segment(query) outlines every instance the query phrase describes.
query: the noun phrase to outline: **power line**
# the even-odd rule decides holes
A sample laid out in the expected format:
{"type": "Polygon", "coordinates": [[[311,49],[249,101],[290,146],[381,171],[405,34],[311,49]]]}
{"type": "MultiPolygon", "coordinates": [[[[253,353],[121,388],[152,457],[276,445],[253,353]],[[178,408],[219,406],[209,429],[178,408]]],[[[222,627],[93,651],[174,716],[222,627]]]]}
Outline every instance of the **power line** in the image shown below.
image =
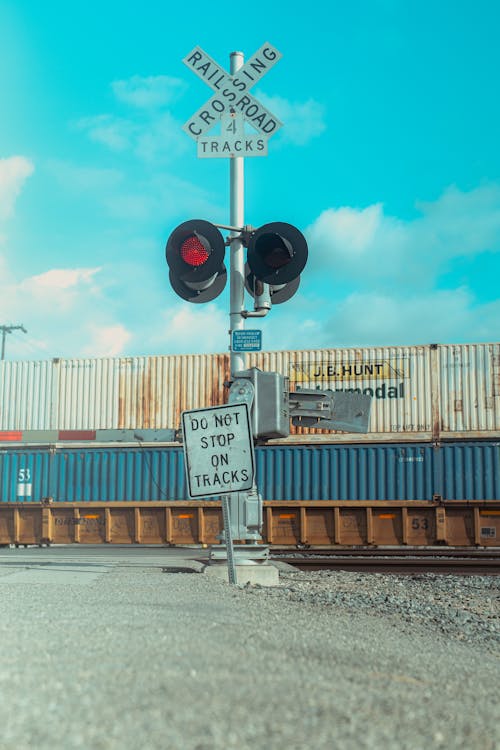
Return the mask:
{"type": "Polygon", "coordinates": [[[27,331],[22,323],[21,325],[0,325],[0,330],[2,334],[1,360],[5,360],[5,347],[6,335],[11,332],[15,330],[20,330],[27,334],[27,331]]]}

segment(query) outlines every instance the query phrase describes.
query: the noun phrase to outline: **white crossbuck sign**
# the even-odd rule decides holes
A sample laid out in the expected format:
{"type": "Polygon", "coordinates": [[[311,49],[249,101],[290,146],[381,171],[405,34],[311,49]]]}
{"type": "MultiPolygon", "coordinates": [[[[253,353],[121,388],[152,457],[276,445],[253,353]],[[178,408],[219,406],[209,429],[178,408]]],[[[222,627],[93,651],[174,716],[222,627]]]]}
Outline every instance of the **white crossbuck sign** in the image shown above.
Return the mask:
{"type": "Polygon", "coordinates": [[[267,154],[267,139],[282,127],[282,123],[248,91],[271,69],[282,56],[280,52],[269,43],[265,43],[233,76],[229,74],[200,48],[196,46],[182,61],[211,88],[216,92],[183,126],[183,130],[198,143],[198,156],[203,157],[242,156],[259,156],[267,154]],[[208,137],[204,135],[219,122],[222,122],[222,135],[208,137]],[[245,135],[243,124],[244,119],[261,135],[245,135]]]}

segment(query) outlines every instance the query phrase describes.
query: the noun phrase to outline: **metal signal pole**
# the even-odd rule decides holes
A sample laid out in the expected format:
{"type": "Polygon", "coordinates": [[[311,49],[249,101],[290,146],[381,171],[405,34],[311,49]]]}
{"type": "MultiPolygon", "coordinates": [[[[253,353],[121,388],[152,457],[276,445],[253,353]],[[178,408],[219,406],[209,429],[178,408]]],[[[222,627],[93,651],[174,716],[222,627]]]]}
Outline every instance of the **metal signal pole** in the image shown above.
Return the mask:
{"type": "Polygon", "coordinates": [[[11,332],[15,330],[20,330],[27,334],[27,331],[22,324],[20,325],[0,325],[0,330],[2,334],[1,360],[5,360],[5,349],[6,335],[11,332]]]}
{"type": "MultiPolygon", "coordinates": [[[[232,331],[237,330],[243,330],[245,326],[245,320],[241,314],[244,309],[244,271],[245,267],[244,246],[239,234],[231,236],[230,251],[230,368],[232,378],[236,372],[245,370],[245,354],[241,352],[234,352],[232,345],[232,331]]],[[[235,157],[230,159],[230,224],[234,227],[244,227],[244,157],[235,157]]],[[[243,66],[244,56],[242,52],[231,52],[230,57],[230,71],[232,76],[243,66]]]]}

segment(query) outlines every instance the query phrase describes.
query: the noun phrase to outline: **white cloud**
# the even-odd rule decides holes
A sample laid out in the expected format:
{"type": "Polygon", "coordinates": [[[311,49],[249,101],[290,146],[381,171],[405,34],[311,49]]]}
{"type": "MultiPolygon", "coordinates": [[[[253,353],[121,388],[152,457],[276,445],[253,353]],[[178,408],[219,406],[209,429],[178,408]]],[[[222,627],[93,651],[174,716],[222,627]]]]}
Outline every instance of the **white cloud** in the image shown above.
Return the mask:
{"type": "Polygon", "coordinates": [[[202,353],[219,352],[227,350],[229,341],[227,332],[228,326],[228,315],[213,303],[199,305],[180,302],[173,307],[165,309],[161,316],[161,324],[157,332],[156,342],[157,346],[155,350],[176,353],[202,353]]]}
{"type": "Polygon", "coordinates": [[[66,190],[79,191],[92,191],[115,190],[123,181],[125,176],[119,169],[82,166],[60,160],[49,160],[47,164],[48,170],[66,190]]]}
{"type": "Polygon", "coordinates": [[[135,75],[130,78],[125,80],[117,80],[112,83],[112,88],[115,95],[118,100],[140,108],[151,108],[164,106],[173,102],[186,90],[186,84],[180,79],[163,75],[155,76],[143,77],[135,75]]]}
{"type": "Polygon", "coordinates": [[[132,337],[131,333],[124,325],[120,324],[105,326],[98,326],[94,324],[89,326],[88,331],[91,338],[90,342],[85,346],[82,352],[84,356],[93,357],[113,357],[118,356],[124,352],[126,346],[130,341],[132,337]]]}
{"type": "Polygon", "coordinates": [[[141,160],[153,164],[169,162],[185,153],[189,147],[188,139],[182,131],[181,124],[170,113],[166,112],[161,114],[157,114],[145,120],[138,120],[119,118],[112,115],[101,115],[79,119],[75,126],[86,132],[91,141],[97,142],[116,152],[122,152],[129,151],[141,160]]]}
{"type": "Polygon", "coordinates": [[[456,341],[497,340],[500,323],[500,302],[480,302],[459,272],[453,289],[453,271],[459,261],[488,253],[489,263],[494,264],[491,254],[500,252],[500,186],[491,184],[466,192],[450,186],[437,201],[418,204],[420,215],[408,222],[386,214],[379,203],[363,209],[348,207],[325,210],[306,232],[309,242],[310,260],[304,275],[303,292],[320,297],[329,289],[330,300],[317,303],[316,309],[327,309],[331,312],[318,338],[320,346],[382,345],[456,341]],[[446,285],[441,279],[446,273],[446,285]]]}
{"type": "Polygon", "coordinates": [[[8,348],[8,359],[44,358],[48,356],[116,356],[122,353],[132,336],[123,322],[116,319],[113,302],[106,290],[106,279],[99,278],[105,271],[100,268],[58,268],[17,281],[8,273],[0,275],[0,318],[7,320],[22,321],[28,331],[27,335],[17,335],[9,337],[8,348]]]}
{"type": "Polygon", "coordinates": [[[466,194],[450,187],[435,203],[422,203],[418,206],[422,216],[407,222],[385,214],[382,205],[376,204],[363,209],[346,207],[325,210],[306,232],[310,251],[310,263],[308,268],[311,272],[330,273],[335,279],[348,280],[362,287],[376,283],[380,286],[392,287],[395,283],[410,288],[418,284],[428,288],[433,286],[437,277],[452,259],[479,254],[487,250],[500,251],[500,185],[483,186],[466,194]]]}
{"type": "Polygon", "coordinates": [[[489,250],[500,251],[500,186],[496,184],[486,184],[468,192],[461,191],[455,186],[450,186],[436,202],[419,202],[416,207],[422,212],[421,228],[422,240],[431,245],[433,241],[440,251],[450,257],[473,255],[489,250]]]}
{"type": "Polygon", "coordinates": [[[26,180],[34,172],[34,164],[28,159],[21,156],[8,157],[0,160],[0,219],[6,219],[11,216],[14,210],[15,202],[26,180]]]}
{"type": "Polygon", "coordinates": [[[167,76],[157,76],[143,77],[136,75],[128,79],[115,81],[111,84],[116,99],[120,102],[134,106],[137,110],[125,118],[110,114],[104,114],[82,118],[76,123],[76,127],[86,132],[90,139],[103,145],[116,152],[131,151],[137,158],[152,164],[169,161],[185,153],[189,146],[188,139],[182,131],[181,125],[165,107],[171,104],[184,92],[186,85],[179,79],[167,76]],[[161,112],[155,111],[163,107],[161,112]]]}
{"type": "Polygon", "coordinates": [[[110,213],[115,217],[141,220],[162,218],[166,226],[172,217],[189,216],[212,217],[213,221],[224,221],[226,208],[215,203],[210,187],[206,188],[182,179],[169,172],[163,172],[153,177],[147,185],[147,189],[143,189],[139,192],[126,192],[109,194],[106,199],[106,205],[110,213]]]}
{"type": "Polygon", "coordinates": [[[460,341],[497,341],[500,321],[500,302],[481,304],[464,287],[454,290],[433,291],[422,295],[415,293],[411,295],[370,293],[353,293],[337,304],[331,317],[322,327],[320,346],[344,346],[402,345],[460,341]]]}
{"type": "Polygon", "coordinates": [[[138,132],[135,142],[135,154],[144,161],[155,164],[159,161],[168,161],[185,153],[192,146],[183,132],[179,122],[168,112],[155,118],[145,127],[138,132]]]}
{"type": "Polygon", "coordinates": [[[41,313],[44,305],[52,305],[65,312],[71,311],[85,300],[89,303],[88,297],[99,293],[99,287],[94,277],[100,272],[101,268],[77,268],[75,269],[52,269],[41,274],[24,279],[18,286],[16,292],[18,297],[30,300],[29,306],[33,308],[38,305],[41,313]]]}
{"type": "Polygon", "coordinates": [[[114,115],[105,114],[83,118],[76,122],[76,127],[86,132],[88,136],[91,140],[102,144],[114,151],[124,151],[130,148],[132,144],[133,137],[137,130],[137,126],[130,120],[113,116],[114,115]]]}
{"type": "Polygon", "coordinates": [[[283,124],[283,129],[279,131],[282,136],[282,141],[301,146],[319,136],[326,130],[324,106],[320,103],[312,99],[302,102],[292,102],[278,96],[271,97],[259,92],[255,95],[283,124]]]}
{"type": "MultiPolygon", "coordinates": [[[[382,205],[376,204],[359,211],[349,207],[343,207],[339,209],[328,209],[321,214],[311,229],[311,243],[323,245],[330,242],[334,250],[341,248],[343,254],[347,254],[351,257],[360,257],[369,250],[374,241],[384,219],[382,205]]],[[[386,223],[386,233],[388,228],[386,223]]]]}
{"type": "Polygon", "coordinates": [[[66,290],[77,287],[81,284],[91,284],[95,275],[102,269],[100,268],[78,268],[74,269],[52,269],[39,275],[33,276],[25,280],[22,284],[23,289],[27,290],[33,293],[45,293],[50,291],[54,292],[58,290],[66,290]]]}

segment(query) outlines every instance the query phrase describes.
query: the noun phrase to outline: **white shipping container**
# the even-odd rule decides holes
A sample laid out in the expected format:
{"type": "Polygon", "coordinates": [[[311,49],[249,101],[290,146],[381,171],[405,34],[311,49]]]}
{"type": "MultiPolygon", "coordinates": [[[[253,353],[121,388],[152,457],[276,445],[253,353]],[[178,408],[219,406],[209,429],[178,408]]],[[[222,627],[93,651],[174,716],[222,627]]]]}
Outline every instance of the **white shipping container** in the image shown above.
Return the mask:
{"type": "MultiPolygon", "coordinates": [[[[437,440],[447,438],[500,438],[500,343],[461,345],[439,345],[262,352],[247,355],[247,366],[280,372],[289,378],[291,391],[306,388],[363,392],[373,396],[370,429],[367,435],[336,433],[292,427],[289,442],[437,440]]],[[[226,403],[228,393],[223,384],[230,378],[229,354],[215,354],[85,359],[57,359],[39,362],[0,362],[0,430],[29,430],[158,429],[179,427],[181,411],[226,403]]]]}

